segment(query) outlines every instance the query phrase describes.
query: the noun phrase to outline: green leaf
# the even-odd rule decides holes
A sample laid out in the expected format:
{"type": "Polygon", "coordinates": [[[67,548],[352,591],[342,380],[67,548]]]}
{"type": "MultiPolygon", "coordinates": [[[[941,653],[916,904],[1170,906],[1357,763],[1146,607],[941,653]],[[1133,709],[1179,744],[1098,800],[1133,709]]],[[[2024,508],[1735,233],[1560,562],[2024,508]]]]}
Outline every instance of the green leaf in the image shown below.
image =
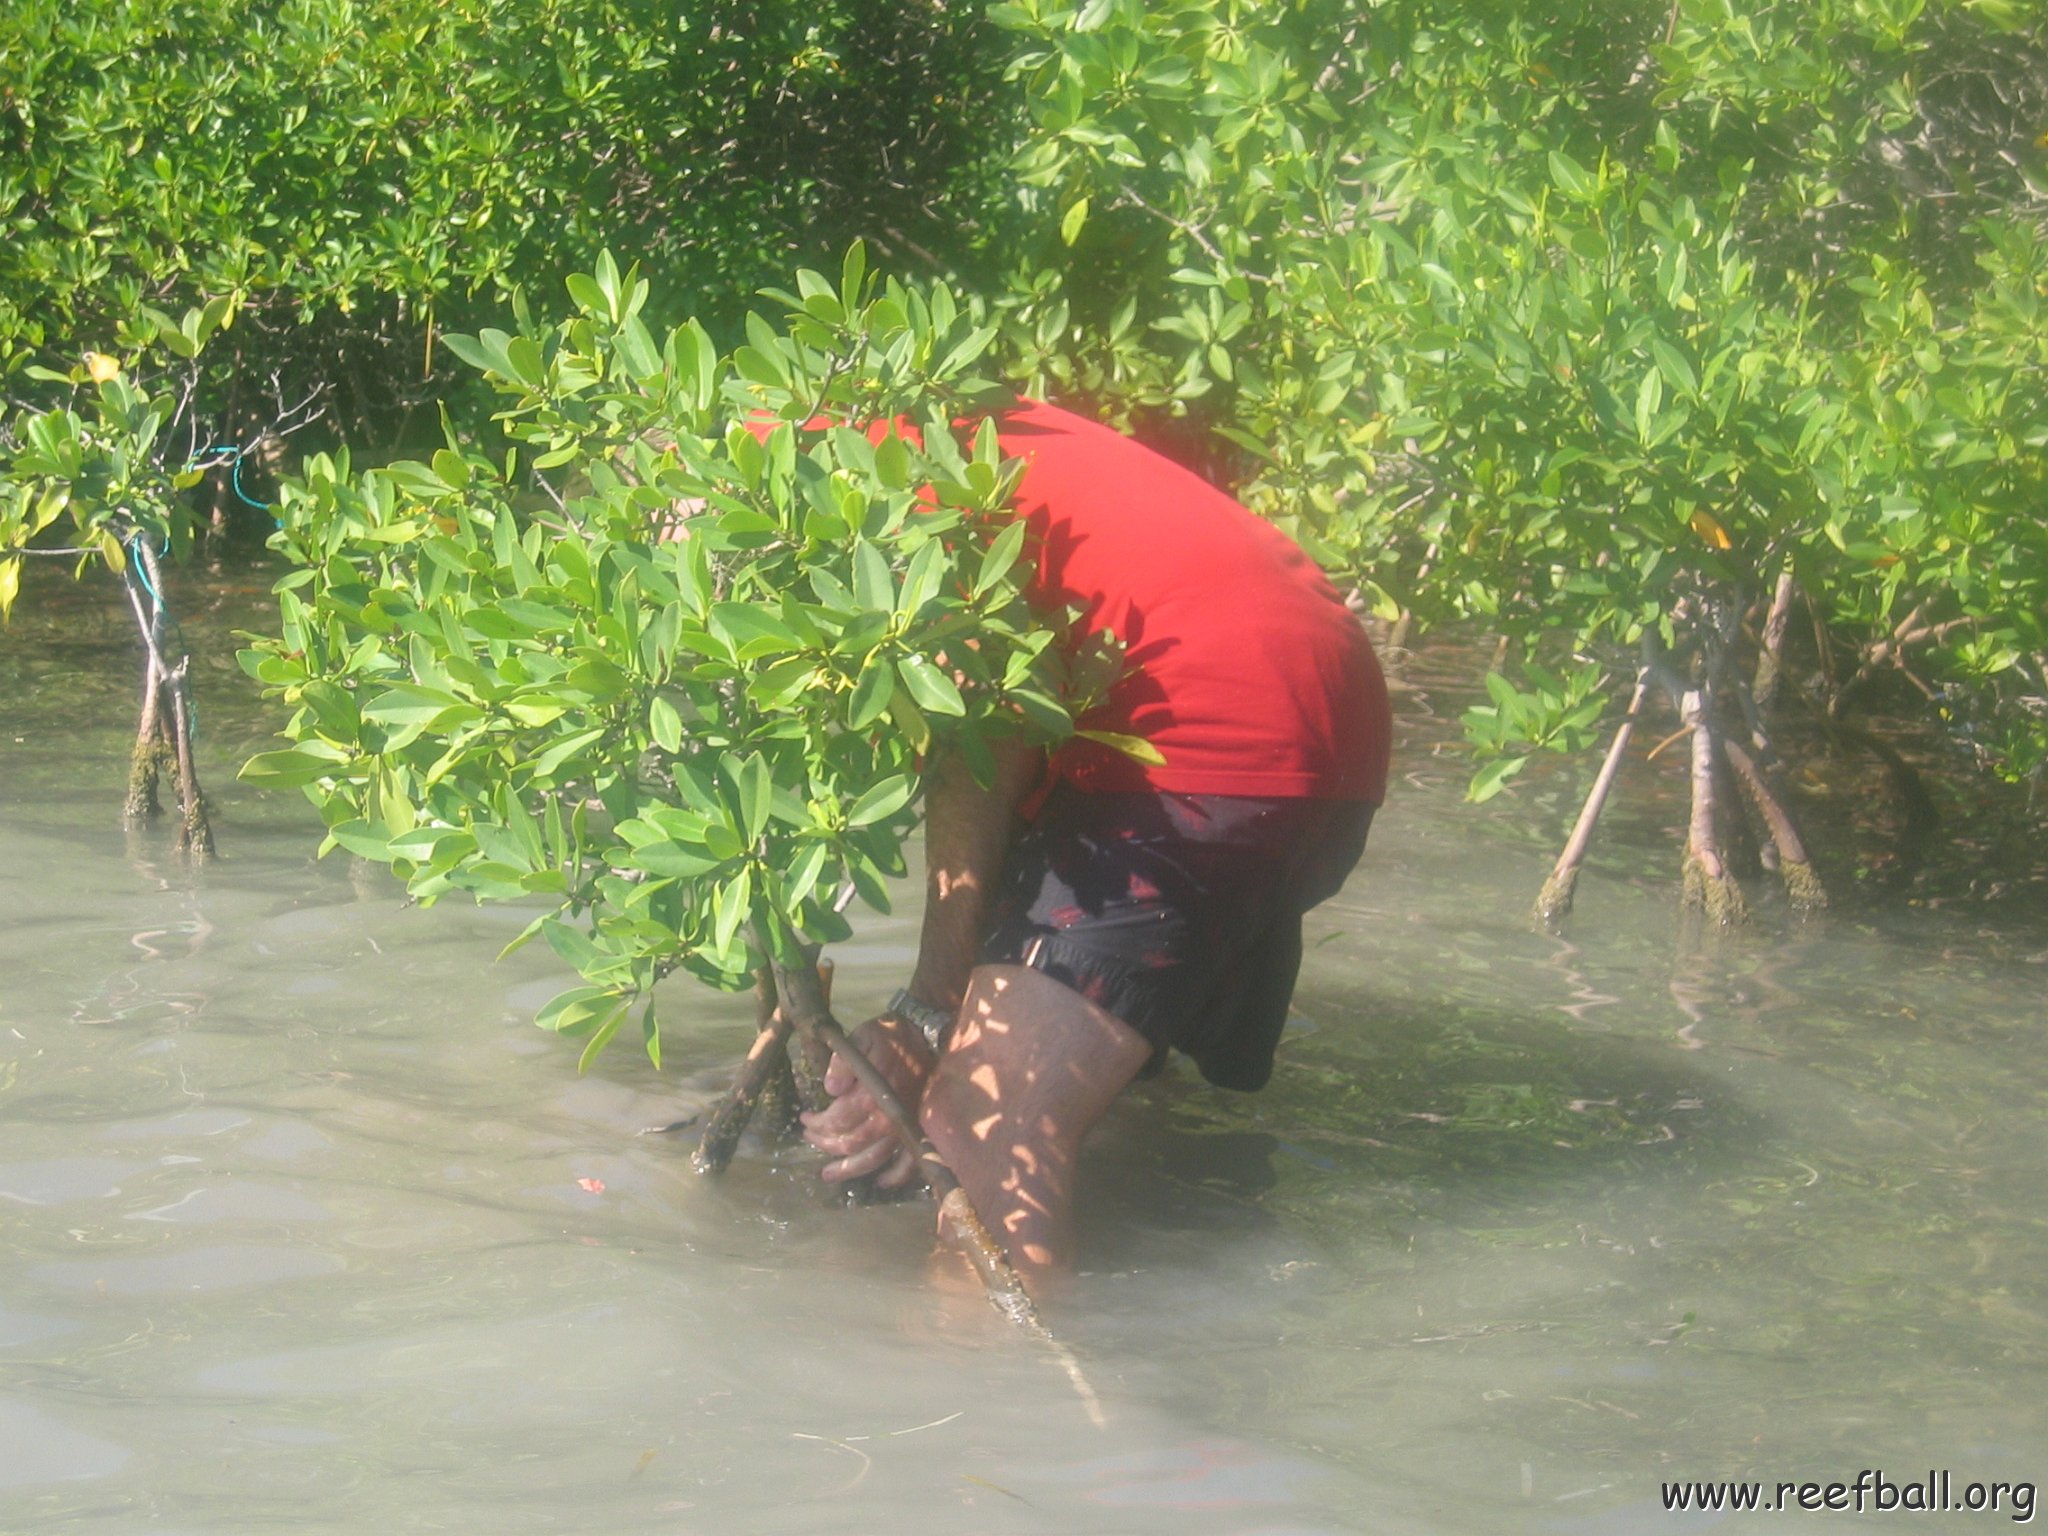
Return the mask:
{"type": "Polygon", "coordinates": [[[642,1027],[644,1047],[649,1061],[656,1071],[661,1071],[661,1045],[655,998],[650,992],[642,1016],[642,1027]]]}
{"type": "Polygon", "coordinates": [[[665,698],[657,695],[649,703],[649,731],[656,742],[664,751],[675,753],[681,750],[683,738],[683,722],[675,706],[665,698]]]}
{"type": "Polygon", "coordinates": [[[379,863],[388,863],[391,859],[389,839],[373,830],[368,822],[358,819],[331,827],[329,834],[341,847],[358,856],[379,863]]]}
{"type": "Polygon", "coordinates": [[[922,545],[909,563],[895,607],[898,617],[912,619],[937,595],[947,569],[946,550],[939,539],[931,538],[922,545]]]}
{"type": "Polygon", "coordinates": [[[622,867],[639,869],[664,878],[689,880],[718,867],[726,861],[714,856],[702,846],[690,846],[678,841],[666,840],[642,845],[617,858],[622,867]]]}
{"type": "Polygon", "coordinates": [[[554,997],[537,1012],[535,1022],[539,1028],[572,1035],[595,1026],[613,1006],[624,1006],[617,989],[583,984],[568,989],[554,997]]]}
{"type": "Polygon", "coordinates": [[[1595,190],[1595,182],[1586,168],[1566,153],[1554,149],[1548,152],[1548,164],[1552,182],[1568,196],[1577,201],[1584,202],[1591,199],[1595,190]]]}
{"type": "Polygon", "coordinates": [[[932,713],[955,717],[965,716],[966,704],[952,677],[924,656],[917,654],[907,654],[897,663],[897,670],[913,700],[923,709],[932,713]]]}
{"type": "Polygon", "coordinates": [[[531,764],[536,778],[545,780],[552,777],[564,764],[596,743],[606,734],[602,727],[583,730],[556,741],[539,754],[531,764]]]}
{"type": "Polygon", "coordinates": [[[853,591],[857,603],[864,609],[889,613],[894,612],[895,586],[886,559],[875,545],[862,539],[856,546],[854,554],[853,591]]]}
{"type": "Polygon", "coordinates": [[[842,264],[840,295],[844,308],[850,313],[857,311],[863,300],[867,267],[864,242],[856,240],[850,244],[842,264]]]}
{"type": "Polygon", "coordinates": [[[573,301],[582,308],[595,314],[604,314],[609,318],[609,305],[605,294],[591,278],[580,272],[571,272],[566,279],[566,286],[573,301]]]}
{"type": "Polygon", "coordinates": [[[337,775],[344,765],[338,755],[319,751],[310,746],[304,748],[284,749],[255,755],[244,764],[238,776],[245,782],[272,787],[286,787],[310,784],[319,779],[337,775]]]}
{"type": "Polygon", "coordinates": [[[793,912],[809,897],[817,882],[830,855],[830,846],[822,840],[813,840],[805,843],[792,862],[786,875],[783,888],[785,904],[793,912]]]}
{"type": "Polygon", "coordinates": [[[542,926],[554,916],[550,912],[538,915],[511,941],[500,950],[497,958],[501,961],[522,948],[541,932],[542,926]]]}
{"type": "Polygon", "coordinates": [[[545,370],[543,358],[538,344],[529,336],[519,335],[511,338],[505,346],[506,370],[515,381],[534,391],[540,390],[545,384],[545,370]]]}
{"type": "Polygon", "coordinates": [[[1653,338],[1648,345],[1659,372],[1674,391],[1687,398],[1696,398],[1699,392],[1699,381],[1690,363],[1676,347],[1660,338],[1653,338]]]}
{"type": "Polygon", "coordinates": [[[712,632],[732,647],[735,655],[744,660],[803,648],[803,642],[775,609],[762,604],[739,602],[720,602],[712,605],[708,620],[712,632]]]}
{"type": "Polygon", "coordinates": [[[771,772],[760,753],[752,753],[736,760],[729,758],[721,763],[721,771],[736,792],[741,814],[741,829],[745,842],[750,845],[756,843],[766,828],[770,814],[773,783],[771,772]]]}
{"type": "Polygon", "coordinates": [[[917,789],[917,780],[909,774],[896,774],[871,787],[856,799],[847,812],[847,824],[851,827],[867,826],[893,815],[910,801],[917,789]]]}
{"type": "Polygon", "coordinates": [[[362,707],[362,718],[382,725],[413,725],[433,729],[480,719],[483,713],[476,705],[448,691],[414,684],[398,684],[382,692],[362,707]]]}
{"type": "Polygon", "coordinates": [[[587,1072],[594,1060],[616,1034],[630,1007],[631,998],[621,998],[605,1017],[591,1036],[579,1056],[577,1069],[580,1074],[587,1072]]]}
{"type": "Polygon", "coordinates": [[[1010,523],[990,544],[984,555],[971,590],[976,599],[983,597],[1012,569],[1021,554],[1027,532],[1027,525],[1020,518],[1010,523]]]}
{"type": "Polygon", "coordinates": [[[1475,774],[1468,788],[1466,799],[1471,803],[1483,803],[1495,797],[1513,777],[1517,775],[1527,763],[1529,757],[1525,755],[1497,759],[1484,765],[1475,774]]]}
{"type": "Polygon", "coordinates": [[[1656,416],[1662,401],[1662,375],[1653,370],[1645,373],[1639,386],[1634,409],[1634,422],[1638,440],[1646,446],[1651,444],[1655,436],[1656,416]]]}
{"type": "Polygon", "coordinates": [[[921,754],[928,751],[932,737],[931,729],[921,710],[905,688],[899,686],[892,691],[888,709],[891,718],[913,751],[921,754]]]}
{"type": "Polygon", "coordinates": [[[742,867],[736,877],[719,888],[714,898],[714,944],[723,953],[731,949],[739,928],[751,914],[752,890],[751,867],[742,867]]]}
{"type": "Polygon", "coordinates": [[[852,692],[848,705],[847,724],[850,729],[862,730],[879,718],[888,708],[895,686],[894,673],[881,649],[869,656],[852,692]]]}
{"type": "Polygon", "coordinates": [[[555,917],[550,916],[541,921],[541,931],[549,946],[557,955],[580,973],[591,975],[616,963],[618,956],[612,952],[602,949],[586,934],[555,917]]]}
{"type": "Polygon", "coordinates": [[[1071,247],[1076,243],[1089,216],[1090,200],[1085,196],[1078,199],[1068,207],[1060,222],[1060,234],[1063,245],[1071,247]]]}

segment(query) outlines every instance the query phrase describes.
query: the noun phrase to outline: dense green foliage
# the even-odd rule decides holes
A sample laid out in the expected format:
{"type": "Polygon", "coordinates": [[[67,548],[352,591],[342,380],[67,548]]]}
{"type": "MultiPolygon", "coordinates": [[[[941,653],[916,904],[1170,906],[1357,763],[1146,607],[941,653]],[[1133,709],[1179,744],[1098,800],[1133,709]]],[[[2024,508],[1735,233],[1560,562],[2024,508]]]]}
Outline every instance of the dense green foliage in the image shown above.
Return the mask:
{"type": "Polygon", "coordinates": [[[222,436],[259,426],[273,372],[291,399],[322,383],[348,437],[383,444],[453,382],[431,333],[488,323],[513,291],[550,295],[605,248],[628,248],[662,274],[670,301],[731,326],[755,285],[787,279],[792,253],[836,251],[863,232],[886,249],[962,250],[961,226],[988,179],[971,174],[995,146],[971,109],[1001,61],[982,57],[974,14],[933,6],[666,4],[648,0],[301,0],[255,9],[218,0],[21,0],[0,11],[0,387],[31,361],[67,366],[82,346],[124,355],[149,337],[143,305],[173,312],[223,297],[237,318],[210,377],[208,416],[222,436]]]}
{"type": "MultiPolygon", "coordinates": [[[[1673,0],[1652,5],[1306,0],[1013,0],[973,7],[774,6],[305,0],[253,17],[208,0],[28,0],[0,22],[0,375],[19,409],[0,428],[0,552],[40,536],[66,494],[88,542],[147,506],[52,458],[47,441],[75,440],[91,463],[144,465],[167,488],[209,439],[251,446],[275,417],[319,387],[343,436],[380,459],[436,424],[414,405],[442,401],[461,473],[394,468],[379,515],[410,523],[407,498],[494,496],[506,508],[621,448],[498,406],[434,339],[441,324],[483,335],[518,295],[544,311],[604,247],[626,251],[725,353],[756,286],[864,234],[896,272],[921,266],[987,303],[989,372],[1137,428],[1282,523],[1390,618],[1479,621],[1510,638],[1509,663],[1470,722],[1486,795],[1539,749],[1585,747],[1643,647],[1729,720],[1765,602],[1790,571],[1818,636],[1801,674],[1829,710],[1886,687],[1939,709],[1988,766],[2019,777],[2048,763],[2048,328],[2048,18],[2011,0],[1673,0]],[[155,399],[156,449],[92,417],[155,399]],[[84,372],[87,347],[123,364],[118,400],[84,372]]],[[[322,458],[294,508],[373,495],[322,458]]],[[[542,398],[525,350],[471,358],[542,398]]],[[[358,843],[396,836],[373,795],[349,819],[358,843]]],[[[594,346],[521,326],[548,366],[594,346]]],[[[664,420],[686,462],[700,416],[664,420]]],[[[581,325],[600,323],[584,277],[581,325]]]]}
{"type": "MultiPolygon", "coordinates": [[[[1365,579],[1386,611],[1480,619],[1531,646],[1560,631],[1559,655],[1628,656],[1645,628],[1683,656],[1793,570],[1820,621],[1851,654],[1905,633],[1938,638],[1922,679],[2008,773],[2037,770],[2048,747],[2039,713],[2048,608],[2043,298],[2048,295],[2048,23],[2013,6],[1845,0],[1791,8],[1686,0],[1673,7],[1021,4],[993,8],[1032,45],[1020,58],[1036,129],[1018,158],[1020,196],[1072,249],[1043,240],[1013,286],[1031,384],[1199,415],[1240,447],[1246,500],[1293,527],[1330,565],[1365,579]]],[[[1535,671],[1512,716],[1482,711],[1476,734],[1504,750],[1481,780],[1482,794],[1520,762],[1514,742],[1582,745],[1584,685],[1535,671]]]]}
{"type": "Polygon", "coordinates": [[[422,903],[456,889],[483,898],[547,896],[557,907],[531,924],[587,981],[543,1009],[540,1022],[603,1047],[640,998],[647,1046],[659,1056],[652,986],[677,967],[737,987],[770,955],[793,961],[797,941],[843,937],[845,895],[885,908],[914,814],[919,756],[939,747],[987,767],[990,736],[1059,737],[1072,728],[1058,631],[1023,605],[1023,525],[1002,515],[1016,472],[999,459],[992,423],[958,444],[950,422],[1003,393],[973,374],[992,333],[944,287],[872,289],[856,246],[837,287],[805,271],[781,329],[751,316],[747,342],[727,359],[694,320],[658,338],[640,319],[649,284],[605,259],[571,284],[579,312],[567,322],[449,340],[488,375],[515,448],[498,462],[451,444],[433,456],[351,475],[346,459],[315,458],[281,503],[278,543],[300,568],[282,586],[282,637],[243,653],[244,667],[292,706],[291,747],[252,759],[245,778],[305,788],[329,825],[329,844],[395,867],[422,903]],[[556,493],[536,510],[531,485],[556,493]]]}

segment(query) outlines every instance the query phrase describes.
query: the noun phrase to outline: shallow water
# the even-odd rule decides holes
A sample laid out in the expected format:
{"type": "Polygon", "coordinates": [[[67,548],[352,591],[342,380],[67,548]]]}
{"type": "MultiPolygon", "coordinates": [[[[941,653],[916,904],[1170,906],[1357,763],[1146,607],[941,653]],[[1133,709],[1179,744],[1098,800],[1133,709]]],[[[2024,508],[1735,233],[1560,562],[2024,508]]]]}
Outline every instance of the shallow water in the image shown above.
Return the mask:
{"type": "MultiPolygon", "coordinates": [[[[530,1014],[565,979],[544,951],[490,959],[525,919],[510,909],[405,910],[385,879],[310,858],[318,826],[303,801],[242,790],[230,773],[270,727],[230,660],[227,628],[261,624],[261,579],[233,575],[176,597],[203,666],[201,746],[225,858],[196,871],[169,855],[167,833],[119,829],[132,647],[107,594],[36,584],[0,645],[0,1531],[377,1531],[1286,1533],[1696,1530],[1744,1517],[1662,1514],[1660,1482],[1732,1478],[2038,1479],[2048,1458],[2040,1369],[2048,1358],[2048,1065],[2040,1048],[2048,928],[2023,911],[1869,898],[1805,925],[1771,912],[1743,939],[1682,947],[1662,828],[1676,812],[1647,780],[1585,882],[1568,939],[1536,935],[1523,921],[1574,780],[1553,775],[1479,811],[1462,806],[1435,693],[1409,696],[1398,786],[1360,874],[1312,919],[1295,1023],[1272,1088],[1238,1098],[1176,1071],[1129,1094],[1092,1146],[1082,1216],[1086,1267],[1049,1308],[1103,1406],[1099,1428],[1055,1359],[1007,1329],[929,1249],[921,1208],[838,1209],[817,1190],[807,1154],[752,1148],[721,1182],[696,1179],[677,1140],[634,1134],[707,1103],[751,1030],[748,1004],[671,982],[668,1074],[617,1048],[586,1077],[530,1014]]],[[[915,929],[907,906],[837,954],[842,1013],[879,1001],[902,979],[915,929]]],[[[1861,1527],[1852,1514],[1783,1514],[1772,1527],[1861,1527]]],[[[1904,1523],[1990,1530],[2010,1520],[1981,1514],[1904,1523]]]]}

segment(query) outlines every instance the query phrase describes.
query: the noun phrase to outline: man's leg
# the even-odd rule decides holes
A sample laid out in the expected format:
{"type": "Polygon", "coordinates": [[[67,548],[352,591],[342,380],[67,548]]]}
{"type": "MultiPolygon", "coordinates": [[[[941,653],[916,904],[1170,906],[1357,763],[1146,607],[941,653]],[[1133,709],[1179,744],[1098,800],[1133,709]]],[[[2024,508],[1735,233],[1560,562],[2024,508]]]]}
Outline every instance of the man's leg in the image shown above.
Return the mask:
{"type": "Polygon", "coordinates": [[[1014,1264],[1027,1281],[1072,1265],[1071,1204],[1074,1171],[1082,1138],[1153,1053],[1143,1036],[1061,982],[1021,965],[985,965],[975,968],[955,1027],[925,1093],[921,1113],[922,1127],[1014,1264]]]}

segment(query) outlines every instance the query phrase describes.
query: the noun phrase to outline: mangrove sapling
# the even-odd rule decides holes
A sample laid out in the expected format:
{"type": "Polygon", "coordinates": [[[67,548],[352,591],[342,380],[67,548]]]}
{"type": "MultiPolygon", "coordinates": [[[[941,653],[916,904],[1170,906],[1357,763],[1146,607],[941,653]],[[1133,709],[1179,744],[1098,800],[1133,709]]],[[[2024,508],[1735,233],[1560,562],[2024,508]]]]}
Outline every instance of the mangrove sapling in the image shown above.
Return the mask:
{"type": "MultiPolygon", "coordinates": [[[[1683,906],[1723,926],[1744,921],[1748,910],[1732,855],[1749,845],[1743,803],[1753,806],[1766,837],[1760,861],[1781,876],[1794,911],[1808,912],[1827,905],[1827,892],[1811,861],[1780,782],[1771,735],[1747,679],[1735,665],[1734,628],[1724,621],[1737,610],[1729,603],[1681,603],[1674,608],[1678,619],[1719,617],[1716,632],[1698,641],[1684,669],[1666,654],[1655,632],[1642,634],[1635,683],[1566,843],[1535,902],[1532,915],[1537,924],[1553,928],[1569,915],[1581,866],[1651,692],[1662,693],[1679,719],[1679,727],[1648,752],[1650,760],[1681,740],[1687,743],[1689,806],[1682,876],[1683,906]]],[[[1540,667],[1527,667],[1536,691],[1527,693],[1496,674],[1487,679],[1493,703],[1466,713],[1467,734],[1497,756],[1475,779],[1471,797],[1481,799],[1496,791],[1537,748],[1569,745],[1588,718],[1585,696],[1598,685],[1595,668],[1565,679],[1540,667]]]]}
{"type": "Polygon", "coordinates": [[[491,457],[456,439],[431,458],[360,472],[321,456],[279,494],[277,546],[296,566],[279,584],[281,634],[242,652],[243,666],[292,707],[287,747],[252,759],[245,779],[304,790],[328,827],[325,843],[393,867],[422,905],[451,893],[546,902],[513,947],[540,936],[582,979],[542,1008],[537,1023],[582,1043],[585,1067],[633,1016],[658,1068],[657,982],[680,970],[723,990],[757,989],[755,1054],[699,1150],[703,1167],[722,1166],[748,1096],[838,1050],[866,1081],[872,1072],[834,1023],[817,974],[816,947],[848,935],[841,890],[885,911],[917,816],[920,761],[940,744],[986,775],[998,740],[1054,741],[1073,728],[1061,626],[1025,604],[1024,526],[1009,512],[1018,466],[1003,461],[992,424],[955,431],[1009,397],[972,373],[994,333],[944,286],[875,285],[856,246],[835,285],[807,270],[778,301],[785,319],[749,318],[746,343],[723,357],[694,320],[658,339],[639,318],[649,285],[607,258],[569,280],[571,319],[444,340],[498,390],[509,452],[491,457]]]}
{"type": "Polygon", "coordinates": [[[277,414],[245,447],[217,445],[192,408],[201,377],[200,349],[233,318],[234,304],[222,297],[175,319],[148,307],[121,333],[135,344],[127,361],[90,351],[68,373],[31,366],[30,377],[65,389],[64,402],[0,419],[0,621],[11,613],[23,562],[30,557],[70,560],[79,578],[96,560],[120,579],[143,646],[141,705],[123,809],[129,821],[151,820],[162,813],[161,783],[166,772],[176,776],[179,806],[178,849],[200,858],[214,853],[214,835],[196,768],[190,663],[166,599],[164,561],[190,553],[196,532],[190,494],[213,469],[228,468],[244,501],[238,469],[244,454],[304,429],[322,415],[315,395],[288,406],[272,381],[277,414]],[[160,348],[180,360],[153,374],[160,348]],[[63,544],[47,542],[61,519],[69,519],[63,544]]]}
{"type": "MultiPolygon", "coordinates": [[[[143,647],[143,688],[123,812],[132,820],[152,819],[161,812],[159,784],[166,770],[176,774],[180,812],[177,847],[202,858],[215,847],[193,754],[189,665],[164,599],[163,557],[190,549],[193,519],[183,493],[200,475],[165,466],[169,430],[179,423],[181,404],[170,392],[152,393],[135,382],[117,359],[90,352],[70,373],[33,370],[49,382],[67,385],[82,411],[63,405],[24,411],[0,423],[0,620],[11,613],[23,562],[31,557],[71,561],[78,577],[97,561],[120,579],[143,647]],[[69,523],[61,545],[46,541],[61,519],[69,523]]],[[[225,318],[225,304],[186,316],[185,326],[202,340],[225,318]]]]}

